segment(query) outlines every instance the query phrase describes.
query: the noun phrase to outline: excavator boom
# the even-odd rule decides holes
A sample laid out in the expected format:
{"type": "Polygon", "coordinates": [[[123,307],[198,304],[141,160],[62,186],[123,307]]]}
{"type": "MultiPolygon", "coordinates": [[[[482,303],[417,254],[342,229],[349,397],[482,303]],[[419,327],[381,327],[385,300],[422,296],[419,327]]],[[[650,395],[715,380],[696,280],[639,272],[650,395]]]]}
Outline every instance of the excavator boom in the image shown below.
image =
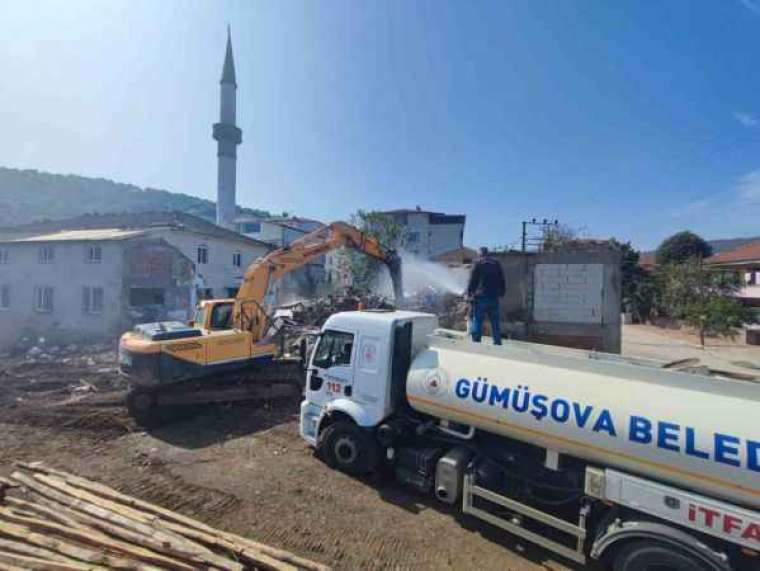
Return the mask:
{"type": "Polygon", "coordinates": [[[241,329],[253,332],[255,341],[262,339],[268,325],[268,319],[263,303],[272,281],[298,269],[318,257],[341,247],[348,247],[364,253],[385,263],[389,269],[396,299],[402,298],[400,261],[395,252],[384,249],[376,239],[343,222],[334,222],[329,225],[313,231],[284,247],[271,252],[251,264],[245,273],[244,281],[237,294],[234,312],[234,323],[241,329]]]}

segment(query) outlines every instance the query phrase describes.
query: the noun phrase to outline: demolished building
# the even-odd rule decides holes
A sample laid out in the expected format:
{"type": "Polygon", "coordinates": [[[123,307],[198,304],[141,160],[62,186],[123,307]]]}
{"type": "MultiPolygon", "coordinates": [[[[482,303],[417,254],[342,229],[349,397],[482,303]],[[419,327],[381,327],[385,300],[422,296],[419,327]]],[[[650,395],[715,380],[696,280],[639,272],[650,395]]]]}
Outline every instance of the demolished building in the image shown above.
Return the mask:
{"type": "Polygon", "coordinates": [[[165,319],[188,319],[198,298],[235,296],[249,263],[273,249],[271,245],[219,227],[198,217],[176,212],[148,212],[119,214],[87,215],[65,220],[42,222],[0,230],[0,347],[24,335],[43,335],[49,338],[54,332],[92,336],[118,334],[135,323],[165,319]]]}
{"type": "Polygon", "coordinates": [[[23,336],[36,340],[41,336],[52,341],[113,336],[139,321],[186,317],[191,306],[194,270],[192,261],[173,245],[142,230],[107,229],[62,231],[1,238],[0,244],[5,262],[0,268],[0,287],[3,293],[0,311],[0,347],[7,346],[23,336]]]}

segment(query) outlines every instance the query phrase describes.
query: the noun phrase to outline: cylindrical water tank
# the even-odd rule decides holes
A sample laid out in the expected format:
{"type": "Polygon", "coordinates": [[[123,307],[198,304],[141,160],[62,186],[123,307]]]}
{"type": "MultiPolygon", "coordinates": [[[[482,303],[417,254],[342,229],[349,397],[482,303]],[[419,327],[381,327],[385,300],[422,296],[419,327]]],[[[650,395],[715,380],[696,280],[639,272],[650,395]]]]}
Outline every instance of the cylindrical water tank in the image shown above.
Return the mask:
{"type": "Polygon", "coordinates": [[[588,460],[593,465],[617,468],[755,508],[760,508],[760,385],[666,370],[654,367],[592,358],[587,352],[545,349],[529,344],[508,344],[503,348],[478,345],[467,342],[443,339],[431,341],[430,347],[415,357],[407,379],[407,399],[415,410],[588,460]]]}

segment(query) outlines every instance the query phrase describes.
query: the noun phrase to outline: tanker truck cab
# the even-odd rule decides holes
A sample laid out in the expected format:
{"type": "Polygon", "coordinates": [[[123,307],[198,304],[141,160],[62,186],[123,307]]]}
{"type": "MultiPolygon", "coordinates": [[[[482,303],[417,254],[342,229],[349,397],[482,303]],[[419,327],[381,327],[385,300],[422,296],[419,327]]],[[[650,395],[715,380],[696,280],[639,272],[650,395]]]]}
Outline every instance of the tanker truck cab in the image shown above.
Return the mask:
{"type": "Polygon", "coordinates": [[[428,314],[402,311],[370,310],[334,314],[326,321],[309,362],[305,395],[301,408],[300,432],[303,438],[313,446],[317,446],[319,437],[324,442],[329,435],[337,439],[335,426],[326,434],[329,425],[341,422],[340,433],[346,428],[344,423],[351,423],[360,430],[354,431],[363,436],[392,414],[395,408],[393,400],[402,397],[391,389],[403,385],[411,354],[425,347],[427,337],[438,327],[437,317],[428,314]]]}
{"type": "Polygon", "coordinates": [[[595,558],[616,571],[692,570],[717,571],[760,571],[760,384],[664,368],[663,363],[509,340],[502,347],[472,343],[464,333],[439,330],[436,316],[405,311],[359,311],[334,314],[328,319],[310,359],[305,395],[300,412],[300,434],[329,466],[357,476],[383,466],[400,483],[450,506],[458,506],[461,512],[581,564],[595,558]]]}

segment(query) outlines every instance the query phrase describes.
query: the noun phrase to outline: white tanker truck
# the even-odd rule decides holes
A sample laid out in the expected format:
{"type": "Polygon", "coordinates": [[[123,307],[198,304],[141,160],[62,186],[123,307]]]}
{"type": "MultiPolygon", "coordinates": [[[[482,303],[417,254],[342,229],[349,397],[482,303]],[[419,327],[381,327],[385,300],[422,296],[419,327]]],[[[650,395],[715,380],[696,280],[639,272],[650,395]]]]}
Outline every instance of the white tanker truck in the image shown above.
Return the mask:
{"type": "Polygon", "coordinates": [[[306,391],[300,414],[300,433],[331,466],[356,475],[382,468],[393,473],[398,480],[445,503],[461,505],[462,511],[578,562],[598,558],[618,571],[760,569],[760,384],[665,369],[659,363],[513,341],[500,347],[469,342],[462,334],[438,330],[435,315],[397,311],[361,311],[335,314],[328,319],[310,360],[306,391]]]}

